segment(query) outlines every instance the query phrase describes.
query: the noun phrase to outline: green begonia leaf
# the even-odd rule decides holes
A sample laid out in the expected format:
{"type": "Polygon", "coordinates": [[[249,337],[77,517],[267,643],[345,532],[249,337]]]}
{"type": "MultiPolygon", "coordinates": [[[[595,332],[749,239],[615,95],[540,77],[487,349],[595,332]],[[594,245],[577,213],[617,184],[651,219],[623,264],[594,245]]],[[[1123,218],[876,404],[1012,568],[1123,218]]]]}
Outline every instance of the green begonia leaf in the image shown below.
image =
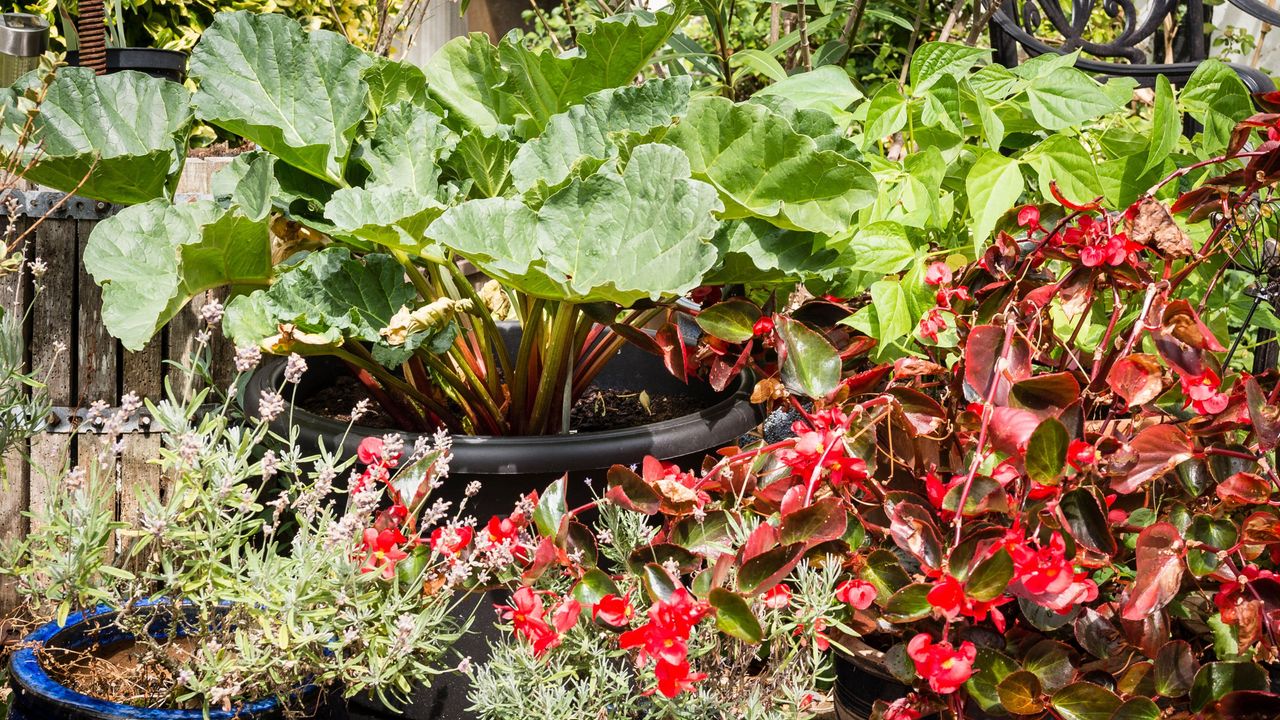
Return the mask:
{"type": "Polygon", "coordinates": [[[280,15],[258,15],[242,12],[220,13],[202,37],[191,57],[189,73],[199,86],[194,99],[199,118],[252,141],[290,165],[333,184],[342,185],[343,171],[359,124],[369,112],[370,87],[362,76],[373,60],[338,35],[324,30],[305,33],[296,21],[280,15]]]}

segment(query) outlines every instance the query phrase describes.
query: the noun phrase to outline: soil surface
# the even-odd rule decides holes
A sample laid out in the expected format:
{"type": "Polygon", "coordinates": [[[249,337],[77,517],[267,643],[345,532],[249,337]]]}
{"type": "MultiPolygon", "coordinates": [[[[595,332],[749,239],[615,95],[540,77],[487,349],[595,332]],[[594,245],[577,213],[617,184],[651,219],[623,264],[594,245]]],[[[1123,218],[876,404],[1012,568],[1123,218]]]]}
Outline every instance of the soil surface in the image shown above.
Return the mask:
{"type": "MultiPolygon", "coordinates": [[[[698,412],[708,406],[704,399],[683,395],[674,396],[608,389],[593,388],[579,399],[571,410],[571,429],[577,432],[591,432],[629,428],[672,419],[698,412]]],[[[351,421],[351,409],[363,398],[371,401],[370,412],[361,417],[359,424],[380,429],[393,430],[398,429],[395,420],[378,406],[359,381],[348,375],[340,375],[334,382],[300,401],[300,406],[310,412],[342,422],[351,421]]]]}
{"type": "Polygon", "coordinates": [[[335,381],[307,397],[302,398],[299,405],[307,411],[345,423],[351,421],[353,408],[362,400],[370,400],[369,411],[360,418],[359,425],[382,429],[393,430],[397,429],[395,420],[373,400],[363,385],[353,376],[343,373],[338,375],[335,381]]]}
{"type": "Polygon", "coordinates": [[[684,396],[651,395],[641,392],[591,388],[575,404],[571,410],[571,428],[579,432],[592,432],[628,428],[668,420],[698,412],[706,407],[706,402],[694,397],[684,396]]]}
{"type": "Polygon", "coordinates": [[[168,667],[189,658],[195,645],[188,638],[177,638],[158,646],[126,642],[99,649],[71,650],[60,648],[44,648],[39,653],[40,663],[53,679],[74,691],[111,702],[143,707],[155,707],[167,701],[175,680],[168,667]]]}

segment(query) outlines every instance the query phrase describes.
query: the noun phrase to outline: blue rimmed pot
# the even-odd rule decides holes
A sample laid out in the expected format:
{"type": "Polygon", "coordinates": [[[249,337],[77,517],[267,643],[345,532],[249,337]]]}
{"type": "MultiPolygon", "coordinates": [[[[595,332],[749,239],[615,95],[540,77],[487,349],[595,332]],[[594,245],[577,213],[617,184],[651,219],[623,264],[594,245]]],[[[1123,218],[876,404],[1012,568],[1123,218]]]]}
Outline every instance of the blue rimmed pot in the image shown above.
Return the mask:
{"type": "MultiPolygon", "coordinates": [[[[273,720],[286,717],[284,710],[275,698],[246,702],[227,711],[211,710],[207,716],[199,709],[145,708],[107,701],[74,691],[50,676],[40,662],[39,648],[60,648],[78,651],[90,647],[109,649],[132,643],[136,638],[113,624],[120,611],[101,606],[93,610],[69,614],[65,624],[49,623],[28,636],[10,658],[9,678],[13,691],[9,711],[9,720],[204,720],[273,720]]],[[[319,689],[303,690],[300,705],[317,707],[315,713],[299,715],[296,710],[290,717],[303,717],[330,720],[339,720],[346,715],[338,703],[318,703],[319,689]]],[[[147,633],[157,639],[185,635],[180,622],[176,628],[158,616],[147,625],[147,633]]]]}

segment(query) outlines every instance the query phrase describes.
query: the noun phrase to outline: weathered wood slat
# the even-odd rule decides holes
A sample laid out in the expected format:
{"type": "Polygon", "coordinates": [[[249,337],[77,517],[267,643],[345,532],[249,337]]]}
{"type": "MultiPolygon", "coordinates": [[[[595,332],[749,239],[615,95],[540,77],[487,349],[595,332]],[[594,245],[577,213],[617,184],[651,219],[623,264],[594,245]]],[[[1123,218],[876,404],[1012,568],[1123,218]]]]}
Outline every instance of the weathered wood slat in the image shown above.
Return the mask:
{"type": "MultiPolygon", "coordinates": [[[[143,489],[150,493],[157,493],[160,488],[161,477],[157,466],[147,461],[157,455],[160,447],[159,435],[143,432],[128,434],[124,437],[120,471],[119,520],[133,524],[138,518],[138,490],[143,489]]],[[[160,398],[164,373],[162,352],[164,348],[163,338],[159,335],[153,338],[140,352],[124,354],[121,393],[135,393],[140,397],[160,398]]]]}
{"type": "MultiPolygon", "coordinates": [[[[78,270],[76,222],[46,222],[36,228],[33,254],[36,261],[42,262],[48,267],[43,277],[35,280],[37,296],[31,311],[32,325],[29,345],[32,367],[45,378],[50,401],[56,405],[71,405],[73,398],[75,374],[72,369],[75,328],[76,290],[78,270]]],[[[69,465],[70,435],[41,434],[31,440],[31,468],[29,476],[29,505],[33,512],[41,512],[47,507],[53,488],[69,465]]]]}
{"type": "MultiPolygon", "coordinates": [[[[24,536],[27,529],[27,521],[23,514],[27,509],[29,502],[29,466],[27,459],[30,449],[29,443],[23,441],[6,456],[0,459],[0,472],[4,473],[0,481],[0,542],[6,543],[17,540],[24,536]]],[[[0,280],[0,305],[7,315],[16,315],[20,317],[24,314],[30,289],[24,273],[13,273],[0,280]]],[[[0,579],[0,610],[15,605],[18,599],[11,578],[0,579]]],[[[24,219],[17,219],[19,234],[29,223],[24,219]]],[[[9,220],[0,221],[0,229],[6,226],[9,220]]]]}
{"type": "MultiPolygon", "coordinates": [[[[179,381],[179,373],[164,361],[181,361],[203,327],[193,309],[187,308],[140,353],[126,353],[107,331],[101,321],[101,292],[80,262],[95,221],[64,218],[43,220],[25,249],[29,259],[40,258],[49,268],[40,283],[45,287],[33,305],[27,324],[29,366],[47,373],[52,404],[84,409],[98,399],[117,407],[124,393],[135,392],[144,397],[160,398],[165,376],[179,381]]],[[[43,433],[2,461],[9,486],[0,485],[0,540],[20,539],[30,528],[22,513],[45,506],[55,485],[73,463],[88,467],[101,449],[102,437],[88,434],[43,433]]],[[[161,436],[143,430],[125,436],[118,464],[106,470],[117,483],[117,517],[130,523],[138,518],[137,489],[163,490],[160,469],[151,462],[161,446],[161,436]]],[[[190,158],[176,192],[185,197],[210,194],[212,174],[231,160],[227,158],[190,158]]],[[[230,379],[233,349],[215,329],[209,350],[213,375],[224,385],[230,379]]],[[[31,301],[29,277],[15,292],[16,278],[0,279],[0,307],[20,313],[31,301]]],[[[0,584],[0,616],[17,600],[12,588],[0,584]]],[[[197,308],[210,300],[205,293],[194,304],[197,308]]],[[[0,232],[10,219],[0,215],[0,232]]],[[[25,228],[32,219],[17,218],[25,228]]]]}

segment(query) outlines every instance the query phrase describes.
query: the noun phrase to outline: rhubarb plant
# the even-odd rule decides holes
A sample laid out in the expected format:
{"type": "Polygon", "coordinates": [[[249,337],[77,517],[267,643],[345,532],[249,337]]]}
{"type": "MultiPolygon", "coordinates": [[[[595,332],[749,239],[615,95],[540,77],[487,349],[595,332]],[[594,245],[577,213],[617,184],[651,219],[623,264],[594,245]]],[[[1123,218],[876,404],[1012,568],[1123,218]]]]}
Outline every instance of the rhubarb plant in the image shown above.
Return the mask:
{"type": "MultiPolygon", "coordinates": [[[[332,354],[347,363],[409,431],[442,426],[461,432],[494,434],[567,432],[568,410],[623,341],[663,354],[677,373],[690,338],[680,338],[674,303],[732,265],[735,282],[766,278],[778,264],[732,236],[774,234],[812,249],[817,239],[849,232],[857,213],[875,200],[875,180],[859,153],[827,116],[774,95],[771,101],[737,103],[695,96],[688,77],[636,81],[686,14],[681,4],[656,13],[636,11],[596,23],[580,34],[576,52],[562,56],[528,49],[511,36],[494,45],[478,34],[453,40],[422,69],[367,55],[326,31],[306,32],[289,18],[240,12],[220,15],[194,50],[189,68],[195,91],[137,80],[170,100],[173,118],[203,121],[253,142],[259,149],[238,157],[214,181],[217,203],[180,204],[160,192],[175,165],[166,163],[164,177],[136,168],[138,192],[111,199],[150,201],[127,208],[95,229],[85,254],[86,268],[104,288],[104,320],[129,350],[140,348],[198,292],[231,287],[223,330],[236,342],[280,354],[332,354]],[[522,327],[518,347],[509,347],[499,323],[512,319],[522,327]],[[491,281],[478,291],[459,266],[465,259],[491,281]],[[756,170],[760,151],[770,159],[768,172],[756,170]],[[663,328],[654,336],[641,329],[656,321],[663,328]]],[[[49,173],[84,159],[48,157],[49,173]]],[[[89,171],[90,181],[107,180],[105,159],[89,171]]],[[[108,81],[69,74],[105,94],[108,81]]],[[[48,109],[50,127],[64,107],[48,109]]]]}

